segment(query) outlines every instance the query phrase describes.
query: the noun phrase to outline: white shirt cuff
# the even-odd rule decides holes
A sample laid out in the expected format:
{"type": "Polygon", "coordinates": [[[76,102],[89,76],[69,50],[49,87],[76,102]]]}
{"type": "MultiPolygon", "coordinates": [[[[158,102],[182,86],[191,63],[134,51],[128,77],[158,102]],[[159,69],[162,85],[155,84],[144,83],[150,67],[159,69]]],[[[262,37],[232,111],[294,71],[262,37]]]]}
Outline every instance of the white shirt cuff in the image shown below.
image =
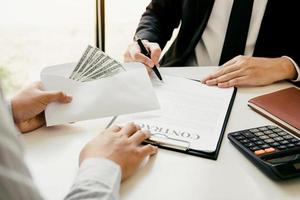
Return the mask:
{"type": "Polygon", "coordinates": [[[119,199],[119,194],[121,179],[121,170],[120,166],[113,162],[107,159],[101,158],[91,158],[84,160],[80,167],[78,174],[70,192],[65,199],[69,200],[70,199],[97,199],[114,200],[119,199]]]}
{"type": "Polygon", "coordinates": [[[297,75],[296,79],[291,80],[291,81],[296,82],[300,81],[300,69],[296,62],[291,58],[287,56],[282,56],[286,58],[287,58],[292,62],[294,66],[296,71],[297,71],[297,75]]]}

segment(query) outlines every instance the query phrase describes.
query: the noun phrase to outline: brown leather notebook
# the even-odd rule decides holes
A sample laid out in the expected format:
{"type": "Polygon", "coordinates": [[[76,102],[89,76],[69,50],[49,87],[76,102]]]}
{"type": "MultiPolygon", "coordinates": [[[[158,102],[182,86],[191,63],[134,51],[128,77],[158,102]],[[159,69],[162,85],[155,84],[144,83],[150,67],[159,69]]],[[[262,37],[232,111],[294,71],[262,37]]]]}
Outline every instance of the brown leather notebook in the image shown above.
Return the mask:
{"type": "Polygon", "coordinates": [[[296,134],[300,137],[300,90],[294,87],[285,89],[253,98],[248,101],[248,106],[255,110],[257,112],[268,118],[289,131],[296,134]]]}

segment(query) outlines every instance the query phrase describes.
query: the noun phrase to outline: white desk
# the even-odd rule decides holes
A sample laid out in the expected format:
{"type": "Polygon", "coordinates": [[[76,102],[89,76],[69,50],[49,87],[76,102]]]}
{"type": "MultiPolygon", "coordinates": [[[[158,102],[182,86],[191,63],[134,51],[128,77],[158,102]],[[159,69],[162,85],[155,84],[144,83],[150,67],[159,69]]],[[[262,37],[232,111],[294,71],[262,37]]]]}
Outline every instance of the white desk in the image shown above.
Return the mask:
{"type": "MultiPolygon", "coordinates": [[[[291,84],[284,82],[265,87],[253,88],[239,88],[234,104],[219,155],[218,160],[214,161],[202,158],[160,149],[157,155],[153,157],[146,163],[141,168],[135,175],[122,184],[120,193],[123,200],[168,200],[166,199],[179,200],[187,199],[192,200],[233,200],[237,199],[250,200],[263,200],[267,199],[278,200],[295,200],[300,198],[300,179],[291,180],[283,182],[275,182],[266,176],[259,170],[231,144],[227,138],[227,133],[230,132],[262,125],[273,124],[247,107],[247,101],[252,97],[285,88],[290,86],[291,84]]],[[[69,189],[76,174],[78,167],[78,158],[79,152],[85,143],[103,129],[110,119],[102,119],[83,122],[50,128],[43,128],[29,134],[22,136],[25,143],[26,157],[36,183],[44,196],[48,199],[62,199],[69,189]]],[[[182,69],[175,73],[183,74],[182,69]]]]}

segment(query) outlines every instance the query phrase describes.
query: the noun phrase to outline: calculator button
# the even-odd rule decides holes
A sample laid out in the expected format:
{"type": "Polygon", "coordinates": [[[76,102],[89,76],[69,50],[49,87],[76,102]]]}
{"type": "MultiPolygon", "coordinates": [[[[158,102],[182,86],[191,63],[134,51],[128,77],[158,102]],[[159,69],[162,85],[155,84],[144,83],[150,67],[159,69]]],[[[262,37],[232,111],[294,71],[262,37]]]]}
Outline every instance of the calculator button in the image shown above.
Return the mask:
{"type": "Polygon", "coordinates": [[[300,146],[300,142],[296,142],[298,143],[295,143],[295,145],[300,146]]]}
{"type": "Polygon", "coordinates": [[[295,138],[294,138],[290,140],[290,142],[295,143],[297,143],[299,140],[295,138]]]}
{"type": "Polygon", "coordinates": [[[261,141],[256,141],[258,142],[254,142],[258,145],[263,145],[265,143],[261,141]]]}
{"type": "Polygon", "coordinates": [[[253,143],[248,143],[244,145],[249,148],[255,146],[255,144],[253,143]]]}
{"type": "Polygon", "coordinates": [[[292,148],[295,147],[295,144],[288,144],[287,146],[288,148],[292,148]]]}
{"type": "Polygon", "coordinates": [[[295,138],[290,135],[286,135],[282,137],[285,139],[292,139],[295,138]]]}
{"type": "Polygon", "coordinates": [[[273,147],[281,146],[280,145],[280,143],[276,142],[269,144],[273,147]]]}
{"type": "Polygon", "coordinates": [[[250,141],[255,142],[259,140],[258,138],[254,137],[250,139],[250,141]]]}
{"type": "Polygon", "coordinates": [[[239,136],[235,138],[238,140],[241,140],[246,138],[243,136],[239,136]]]}
{"type": "Polygon", "coordinates": [[[254,153],[259,156],[260,155],[267,153],[263,150],[256,150],[254,153]]]}
{"type": "Polygon", "coordinates": [[[261,149],[257,146],[252,146],[254,147],[250,147],[250,150],[255,151],[259,150],[261,149]]]}
{"type": "Polygon", "coordinates": [[[251,142],[247,139],[243,139],[242,141],[241,139],[241,143],[247,143],[251,142]]]}
{"type": "Polygon", "coordinates": [[[249,131],[253,133],[256,133],[260,131],[257,129],[250,129],[249,131]]]}
{"type": "Polygon", "coordinates": [[[263,140],[268,139],[269,139],[269,137],[265,135],[258,137],[263,140]]]}
{"type": "Polygon", "coordinates": [[[262,131],[267,131],[269,129],[266,127],[259,127],[261,128],[257,128],[262,131]]]}
{"type": "Polygon", "coordinates": [[[245,137],[249,138],[256,137],[250,132],[244,132],[242,133],[245,137]]]}
{"type": "Polygon", "coordinates": [[[238,132],[233,133],[231,135],[235,137],[240,136],[242,135],[238,132]]]}
{"type": "Polygon", "coordinates": [[[270,139],[263,140],[267,143],[270,144],[270,143],[274,143],[276,141],[274,140],[270,138],[270,139]]]}
{"type": "Polygon", "coordinates": [[[275,149],[271,147],[263,150],[265,150],[265,152],[270,153],[275,151],[275,149]]]}
{"type": "Polygon", "coordinates": [[[281,132],[282,130],[278,128],[272,130],[275,132],[281,132]]]}
{"type": "Polygon", "coordinates": [[[285,140],[281,141],[280,140],[280,144],[287,145],[285,144],[289,144],[289,142],[285,140]]]}
{"type": "Polygon", "coordinates": [[[261,136],[265,134],[262,132],[255,132],[254,135],[259,136],[261,136]]]}
{"type": "Polygon", "coordinates": [[[281,145],[277,147],[278,149],[283,150],[287,148],[285,145],[281,145]]]}
{"type": "Polygon", "coordinates": [[[274,132],[270,130],[267,130],[263,132],[266,134],[272,134],[274,132]]]}
{"type": "Polygon", "coordinates": [[[278,127],[271,125],[267,126],[268,129],[276,129],[278,127]]]}
{"type": "Polygon", "coordinates": [[[274,134],[270,134],[267,136],[274,138],[274,137],[278,137],[278,135],[273,133],[274,134]]]}
{"type": "Polygon", "coordinates": [[[270,146],[266,144],[259,146],[263,149],[269,148],[270,146]]]}
{"type": "Polygon", "coordinates": [[[277,137],[273,139],[276,141],[280,141],[285,140],[281,137],[277,137]]]}
{"type": "Polygon", "coordinates": [[[283,131],[276,133],[281,136],[287,135],[287,133],[283,131]]]}

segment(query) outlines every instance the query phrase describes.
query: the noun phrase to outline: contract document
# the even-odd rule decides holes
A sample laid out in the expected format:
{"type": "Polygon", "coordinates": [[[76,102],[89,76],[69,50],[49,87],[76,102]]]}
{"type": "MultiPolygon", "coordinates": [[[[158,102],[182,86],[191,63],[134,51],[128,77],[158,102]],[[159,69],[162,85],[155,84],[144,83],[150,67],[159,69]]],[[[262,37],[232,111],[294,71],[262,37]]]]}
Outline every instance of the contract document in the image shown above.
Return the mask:
{"type": "Polygon", "coordinates": [[[235,92],[235,88],[220,89],[222,88],[208,86],[197,81],[173,76],[163,75],[164,83],[157,80],[152,80],[153,85],[161,107],[159,110],[134,114],[120,116],[114,123],[121,125],[130,122],[134,122],[140,125],[144,129],[148,129],[152,135],[148,142],[173,149],[185,151],[199,151],[211,153],[216,150],[220,137],[223,133],[233,100],[235,92]]]}

